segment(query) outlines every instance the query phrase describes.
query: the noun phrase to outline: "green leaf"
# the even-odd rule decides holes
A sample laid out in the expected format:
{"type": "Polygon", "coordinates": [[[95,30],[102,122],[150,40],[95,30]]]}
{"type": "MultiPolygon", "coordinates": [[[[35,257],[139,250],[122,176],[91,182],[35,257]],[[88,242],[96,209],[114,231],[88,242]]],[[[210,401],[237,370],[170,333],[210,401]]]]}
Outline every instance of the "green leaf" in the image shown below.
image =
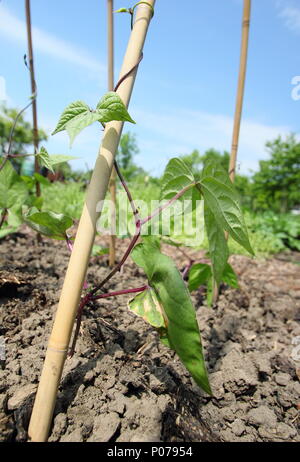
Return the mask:
{"type": "Polygon", "coordinates": [[[53,173],[54,173],[53,167],[52,166],[50,162],[50,157],[46,149],[42,146],[40,149],[40,151],[36,156],[40,165],[43,166],[44,166],[48,169],[53,173]]]}
{"type": "Polygon", "coordinates": [[[206,176],[201,178],[200,183],[200,187],[203,194],[206,205],[210,210],[220,228],[229,232],[233,239],[253,255],[254,253],[250,244],[247,230],[239,202],[238,195],[233,185],[228,183],[225,176],[224,180],[218,177],[206,176]]]}
{"type": "Polygon", "coordinates": [[[98,104],[96,110],[97,114],[99,114],[100,118],[99,120],[104,123],[109,122],[114,120],[119,121],[127,121],[135,124],[135,122],[130,116],[124,104],[119,95],[115,92],[111,91],[106,93],[101,99],[98,104]]]}
{"type": "Polygon", "coordinates": [[[206,289],[206,296],[207,304],[210,308],[212,306],[213,302],[213,280],[211,277],[209,280],[208,278],[206,289]]]}
{"type": "Polygon", "coordinates": [[[22,204],[25,200],[28,193],[28,190],[26,185],[19,176],[14,169],[12,165],[8,160],[0,172],[0,209],[8,209],[17,204],[22,204]]]}
{"type": "Polygon", "coordinates": [[[98,104],[96,110],[91,110],[85,102],[81,101],[76,101],[67,106],[60,118],[58,123],[52,135],[64,130],[68,132],[70,139],[70,144],[71,146],[75,138],[82,130],[96,121],[103,123],[113,121],[111,120],[126,121],[135,123],[129,114],[123,102],[116,92],[108,92],[103,97],[98,104]]]}
{"type": "Polygon", "coordinates": [[[133,250],[131,255],[136,264],[144,269],[149,281],[149,284],[155,293],[156,297],[166,316],[166,330],[164,338],[164,344],[166,341],[166,337],[172,349],[176,351],[179,357],[198,385],[209,394],[211,394],[203,353],[199,329],[193,305],[189,294],[181,275],[171,259],[160,252],[158,241],[151,238],[146,238],[143,243],[137,245],[133,250]]]}
{"type": "Polygon", "coordinates": [[[51,211],[43,212],[38,211],[36,208],[31,208],[24,216],[24,220],[26,224],[36,231],[49,237],[54,239],[63,240],[66,238],[66,230],[70,228],[73,224],[73,220],[69,217],[62,214],[57,214],[51,211]]]}
{"type": "Polygon", "coordinates": [[[66,130],[69,136],[70,140],[70,145],[71,147],[74,141],[74,140],[79,133],[85,128],[93,123],[97,121],[101,121],[101,118],[99,114],[95,112],[92,112],[88,111],[86,113],[74,118],[74,119],[69,121],[69,122],[66,126],[66,130]]]}
{"type": "Polygon", "coordinates": [[[209,245],[209,251],[212,264],[214,278],[217,284],[219,284],[227,262],[229,256],[229,252],[227,243],[223,229],[219,225],[209,207],[205,203],[204,208],[204,216],[206,229],[209,245]]]}
{"type": "MultiPolygon", "coordinates": [[[[67,156],[60,154],[56,154],[52,156],[49,155],[47,149],[42,146],[39,153],[37,155],[38,160],[40,165],[44,165],[47,169],[54,173],[53,165],[62,164],[63,162],[67,162],[70,160],[79,158],[72,156],[67,156]]],[[[40,177],[43,175],[36,174],[35,172],[35,176],[38,175],[40,177]]],[[[38,181],[42,182],[41,177],[38,181]]]]}
{"type": "Polygon", "coordinates": [[[73,159],[74,159],[78,158],[73,156],[59,155],[49,155],[46,149],[47,148],[41,147],[40,151],[37,155],[38,160],[40,165],[44,166],[48,169],[53,173],[54,173],[54,171],[53,166],[62,163],[66,162],[73,159]]]}
{"type": "Polygon", "coordinates": [[[151,325],[156,328],[167,328],[167,317],[164,311],[163,307],[158,298],[153,288],[149,288],[136,296],[128,302],[129,309],[137,315],[141,317],[151,325]]]}
{"type": "Polygon", "coordinates": [[[11,226],[3,225],[0,230],[0,239],[1,239],[10,234],[17,232],[18,228],[18,226],[12,227],[14,226],[11,226]]]}
{"type": "Polygon", "coordinates": [[[289,237],[289,245],[290,247],[298,250],[299,252],[300,250],[300,240],[298,239],[294,239],[296,238],[289,237]]]}
{"type": "MultiPolygon", "coordinates": [[[[163,177],[161,181],[161,198],[166,200],[172,198],[179,192],[187,186],[195,184],[195,180],[194,176],[192,172],[188,167],[181,159],[177,158],[172,158],[168,163],[165,170],[163,177]]],[[[192,193],[191,189],[185,193],[184,198],[191,198],[192,193]]]]}
{"type": "Polygon", "coordinates": [[[66,127],[68,123],[76,118],[77,118],[84,115],[89,112],[90,112],[90,108],[89,107],[85,102],[81,101],[78,100],[68,105],[63,112],[54,131],[52,132],[52,136],[53,135],[61,131],[66,130],[66,127]]]}
{"type": "Polygon", "coordinates": [[[105,255],[109,253],[109,248],[105,247],[105,248],[99,245],[95,244],[92,248],[92,252],[91,255],[94,256],[98,256],[105,255]]]}
{"type": "Polygon", "coordinates": [[[40,197],[34,197],[31,204],[32,206],[33,207],[34,207],[40,210],[42,208],[43,202],[44,200],[42,196],[38,196],[40,197]]]}
{"type": "Polygon", "coordinates": [[[239,288],[238,280],[237,276],[232,267],[229,263],[227,263],[223,272],[221,280],[225,283],[234,288],[239,288]]]}
{"type": "Polygon", "coordinates": [[[51,184],[51,183],[47,178],[42,175],[38,174],[40,173],[35,172],[33,175],[34,179],[38,182],[44,185],[45,186],[50,186],[51,184]]]}
{"type": "Polygon", "coordinates": [[[201,263],[198,263],[191,266],[189,273],[188,287],[190,291],[196,290],[200,285],[204,285],[208,283],[206,282],[212,277],[212,273],[210,265],[201,263]]]}
{"type": "Polygon", "coordinates": [[[26,185],[29,190],[30,190],[35,186],[35,182],[33,177],[25,175],[21,175],[20,178],[26,185]]]}
{"type": "Polygon", "coordinates": [[[71,160],[78,159],[78,157],[71,156],[65,155],[61,155],[57,154],[59,155],[50,155],[50,162],[52,166],[62,163],[67,162],[71,160]]]}
{"type": "Polygon", "coordinates": [[[121,8],[119,9],[114,11],[114,13],[130,13],[130,11],[126,8],[121,8]]]}
{"type": "Polygon", "coordinates": [[[20,214],[17,206],[14,206],[9,209],[7,218],[0,230],[0,239],[4,237],[9,234],[17,232],[23,220],[20,214]]]}

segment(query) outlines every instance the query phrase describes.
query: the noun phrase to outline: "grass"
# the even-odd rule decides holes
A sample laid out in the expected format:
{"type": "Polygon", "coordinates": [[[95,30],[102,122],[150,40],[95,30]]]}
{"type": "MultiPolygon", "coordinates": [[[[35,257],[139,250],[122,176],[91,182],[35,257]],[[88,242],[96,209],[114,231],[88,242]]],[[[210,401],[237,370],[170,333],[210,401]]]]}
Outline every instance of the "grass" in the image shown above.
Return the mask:
{"type": "Polygon", "coordinates": [[[80,183],[71,182],[67,183],[55,182],[48,186],[42,186],[42,196],[44,200],[43,205],[43,210],[48,211],[52,211],[56,213],[61,213],[69,216],[74,219],[79,219],[81,215],[82,209],[84,202],[85,192],[82,184],[80,183]]]}
{"type": "MultiPolygon", "coordinates": [[[[295,217],[291,215],[282,216],[270,213],[254,214],[246,212],[245,217],[246,223],[248,228],[250,241],[254,250],[256,257],[267,257],[279,252],[287,248],[287,240],[282,238],[281,225],[282,220],[287,223],[285,233],[290,227],[290,223],[300,221],[300,217],[295,217]]],[[[85,189],[82,183],[71,182],[65,183],[56,182],[48,186],[43,186],[42,192],[44,199],[43,210],[50,210],[58,213],[62,213],[78,220],[80,218],[85,196],[85,189]]],[[[130,189],[134,198],[149,205],[151,200],[159,200],[160,189],[157,184],[150,182],[143,182],[137,181],[130,184],[130,189]]],[[[246,251],[233,240],[229,238],[229,245],[230,253],[248,255],[246,251]]],[[[126,237],[134,231],[134,226],[130,207],[129,205],[127,214],[130,225],[129,230],[125,230],[120,237],[126,237]]],[[[118,202],[123,205],[126,201],[126,197],[120,185],[118,187],[118,202]]],[[[208,242],[206,236],[199,248],[208,248],[208,242]]],[[[185,242],[187,236],[181,236],[180,241],[185,242]]],[[[102,220],[109,215],[108,208],[105,216],[104,212],[102,220]]],[[[299,242],[297,235],[295,239],[299,242]]]]}

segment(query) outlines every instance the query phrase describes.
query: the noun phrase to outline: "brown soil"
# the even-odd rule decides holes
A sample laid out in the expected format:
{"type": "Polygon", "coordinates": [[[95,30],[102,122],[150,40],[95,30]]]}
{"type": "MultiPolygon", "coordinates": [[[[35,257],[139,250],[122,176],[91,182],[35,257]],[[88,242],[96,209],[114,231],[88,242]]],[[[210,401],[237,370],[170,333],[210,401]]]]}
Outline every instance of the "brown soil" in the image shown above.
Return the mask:
{"type": "MultiPolygon", "coordinates": [[[[76,353],[72,359],[67,360],[59,392],[49,441],[108,441],[112,442],[155,441],[300,441],[300,325],[300,265],[275,258],[265,261],[233,255],[231,262],[240,279],[240,290],[234,290],[224,286],[217,307],[207,308],[202,289],[193,294],[214,396],[209,398],[195,385],[175,354],[161,344],[155,331],[126,308],[128,296],[121,296],[90,307],[85,315],[76,353]]],[[[0,441],[26,441],[29,418],[50,331],[69,256],[63,242],[45,241],[37,246],[33,234],[19,234],[2,240],[0,246],[0,339],[2,346],[0,362],[0,441]]],[[[145,281],[144,274],[129,260],[122,272],[111,280],[108,289],[115,290],[143,285],[145,281]]],[[[106,257],[91,260],[87,282],[100,281],[108,271],[106,257]]],[[[185,263],[182,253],[166,245],[163,250],[174,257],[180,270],[185,263]]],[[[122,240],[119,255],[126,244],[122,240]]],[[[299,253],[292,258],[299,261],[299,253]]]]}

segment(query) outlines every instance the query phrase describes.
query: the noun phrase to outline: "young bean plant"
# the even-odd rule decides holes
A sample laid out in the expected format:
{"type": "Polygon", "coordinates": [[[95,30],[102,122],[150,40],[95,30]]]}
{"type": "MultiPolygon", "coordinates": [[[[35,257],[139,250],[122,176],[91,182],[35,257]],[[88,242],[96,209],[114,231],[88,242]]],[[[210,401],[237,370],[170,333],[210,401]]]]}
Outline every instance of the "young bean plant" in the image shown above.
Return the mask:
{"type": "MultiPolygon", "coordinates": [[[[225,232],[250,253],[253,254],[237,193],[227,173],[216,163],[210,163],[204,166],[200,176],[195,177],[189,167],[179,158],[172,158],[167,165],[161,183],[161,203],[149,216],[141,216],[127,183],[115,160],[114,165],[131,207],[135,222],[135,231],[123,256],[103,280],[91,288],[85,284],[78,308],[75,332],[69,354],[74,354],[84,308],[91,303],[111,297],[127,294],[132,295],[127,308],[147,322],[156,330],[163,344],[174,350],[199,387],[207,393],[212,394],[204,358],[200,333],[190,292],[204,282],[215,280],[217,284],[226,279],[235,285],[237,282],[228,261],[229,254],[225,232]],[[204,219],[209,245],[210,266],[204,263],[190,264],[188,285],[183,279],[187,274],[180,273],[172,259],[161,252],[160,240],[157,236],[141,234],[144,229],[167,208],[184,199],[190,199],[191,203],[204,202],[204,219]],[[137,266],[144,271],[146,279],[144,285],[139,287],[125,287],[121,290],[109,292],[106,287],[111,278],[117,275],[129,256],[137,266]]],[[[138,66],[139,62],[118,83],[114,91],[106,93],[93,110],[84,101],[76,101],[67,106],[60,118],[53,134],[67,130],[71,145],[79,132],[96,121],[102,125],[113,120],[134,123],[125,106],[116,91],[121,82],[138,66]]],[[[73,223],[71,218],[52,212],[43,212],[32,206],[23,216],[24,221],[38,232],[52,238],[66,240],[68,247],[72,252],[72,241],[67,232],[73,223]]],[[[0,174],[0,191],[2,214],[2,220],[20,195],[20,191],[25,189],[7,158],[0,174]]],[[[40,163],[51,169],[55,161],[43,147],[38,154],[40,163]]]]}

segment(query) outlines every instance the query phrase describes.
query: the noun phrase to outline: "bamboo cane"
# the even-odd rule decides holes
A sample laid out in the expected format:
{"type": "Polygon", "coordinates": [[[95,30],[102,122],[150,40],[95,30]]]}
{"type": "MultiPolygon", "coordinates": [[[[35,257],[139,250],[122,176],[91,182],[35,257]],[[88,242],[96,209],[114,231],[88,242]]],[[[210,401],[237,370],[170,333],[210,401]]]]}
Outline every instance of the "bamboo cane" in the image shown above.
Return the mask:
{"type": "MultiPolygon", "coordinates": [[[[29,66],[31,85],[31,90],[33,97],[32,105],[33,127],[33,135],[34,153],[37,154],[38,152],[39,141],[38,134],[37,109],[36,96],[36,88],[34,66],[33,49],[32,40],[31,25],[31,21],[30,0],[25,0],[26,19],[28,48],[29,66]]],[[[40,183],[36,180],[36,197],[40,197],[41,195],[40,183]]],[[[37,157],[35,157],[34,164],[34,169],[36,173],[39,173],[39,165],[37,157]]]]}
{"type": "MultiPolygon", "coordinates": [[[[115,154],[117,149],[123,126],[122,122],[114,121],[106,124],[101,145],[87,194],[65,278],[55,319],[47,350],[44,364],[29,426],[29,438],[33,441],[46,441],[48,436],[53,414],[57,392],[69,344],[73,326],[77,311],[83,284],[95,235],[96,224],[101,212],[101,203],[104,199],[107,191],[115,154]]],[[[140,4],[137,8],[135,21],[124,58],[120,76],[124,75],[135,66],[141,55],[149,24],[152,14],[151,8],[145,4],[140,4]]],[[[126,106],[128,106],[133,88],[137,69],[123,81],[117,92],[126,106]]],[[[150,5],[154,6],[156,0],[149,0],[150,5]]]]}
{"type": "MultiPolygon", "coordinates": [[[[113,9],[113,0],[107,0],[107,13],[108,35],[108,90],[112,91],[114,87],[114,50],[113,9]]],[[[116,172],[114,168],[113,168],[110,180],[109,188],[110,192],[111,208],[111,220],[112,228],[110,236],[109,255],[109,266],[113,267],[115,263],[116,247],[116,235],[114,234],[115,230],[114,229],[116,217],[116,172]]]]}
{"type": "MultiPolygon", "coordinates": [[[[232,138],[231,152],[229,166],[229,175],[232,182],[234,182],[235,176],[238,147],[243,103],[246,73],[248,48],[249,32],[250,20],[251,4],[251,0],[244,0],[242,23],[241,52],[240,50],[240,62],[237,92],[233,131],[232,138]]],[[[219,292],[219,287],[214,281],[213,303],[217,303],[219,292]]],[[[225,236],[226,240],[228,240],[228,234],[226,231],[225,236]]]]}
{"type": "Polygon", "coordinates": [[[244,0],[242,28],[241,53],[240,54],[240,65],[236,103],[234,122],[231,151],[230,161],[229,166],[229,173],[231,181],[234,182],[236,166],[240,128],[244,94],[246,72],[247,62],[248,44],[249,36],[250,14],[251,8],[251,0],[244,0]]]}

